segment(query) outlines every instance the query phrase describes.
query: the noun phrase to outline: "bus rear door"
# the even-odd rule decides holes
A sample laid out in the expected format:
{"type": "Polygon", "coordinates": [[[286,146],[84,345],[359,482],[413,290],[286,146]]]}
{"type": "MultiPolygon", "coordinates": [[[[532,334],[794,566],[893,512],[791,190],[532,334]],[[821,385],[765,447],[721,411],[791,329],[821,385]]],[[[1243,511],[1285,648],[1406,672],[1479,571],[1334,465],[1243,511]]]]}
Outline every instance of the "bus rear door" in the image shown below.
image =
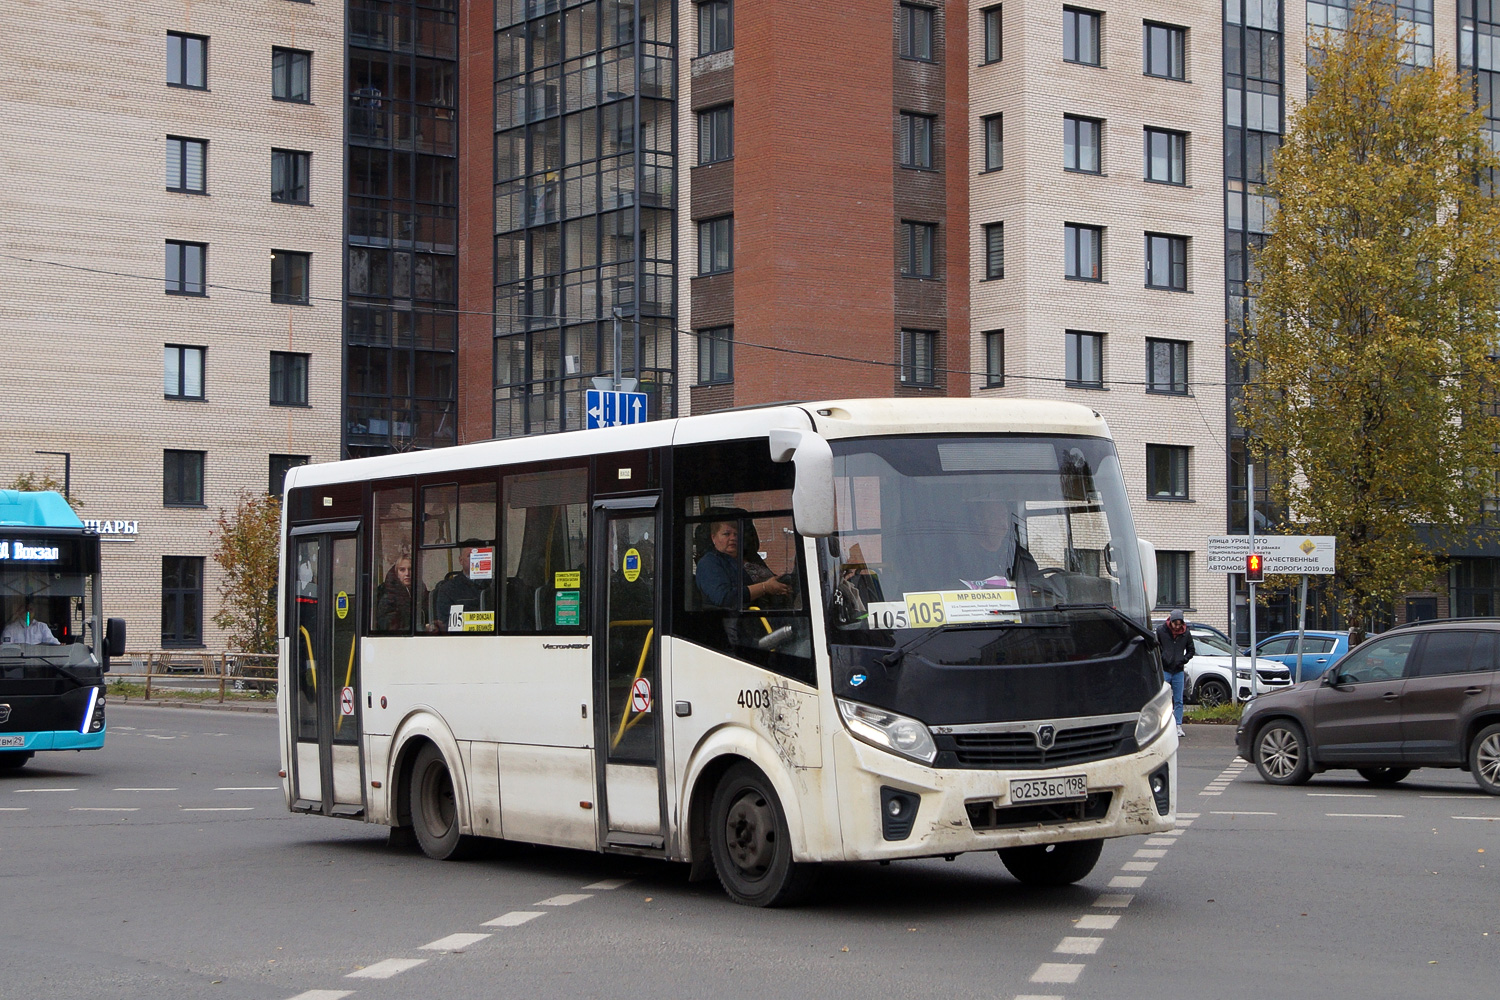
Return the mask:
{"type": "Polygon", "coordinates": [[[294,810],[340,816],[362,816],[365,808],[361,729],[361,690],[358,653],[359,591],[359,539],[357,522],[293,529],[289,619],[295,675],[291,682],[297,720],[296,751],[293,763],[294,810]]]}
{"type": "Polygon", "coordinates": [[[660,683],[659,515],[656,496],[599,501],[595,505],[594,537],[603,551],[593,564],[602,570],[596,574],[595,626],[595,718],[600,760],[601,842],[606,847],[651,851],[664,848],[660,683]]]}

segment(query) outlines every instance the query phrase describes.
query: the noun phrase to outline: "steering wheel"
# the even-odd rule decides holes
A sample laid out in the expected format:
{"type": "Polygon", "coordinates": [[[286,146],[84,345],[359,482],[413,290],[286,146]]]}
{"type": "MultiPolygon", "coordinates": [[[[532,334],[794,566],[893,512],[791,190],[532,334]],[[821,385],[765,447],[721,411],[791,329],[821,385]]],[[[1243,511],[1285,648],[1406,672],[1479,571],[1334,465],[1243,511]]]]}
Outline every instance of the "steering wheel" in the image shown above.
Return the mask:
{"type": "Polygon", "coordinates": [[[1368,680],[1390,680],[1395,678],[1395,672],[1386,666],[1376,666],[1371,669],[1368,680]]]}

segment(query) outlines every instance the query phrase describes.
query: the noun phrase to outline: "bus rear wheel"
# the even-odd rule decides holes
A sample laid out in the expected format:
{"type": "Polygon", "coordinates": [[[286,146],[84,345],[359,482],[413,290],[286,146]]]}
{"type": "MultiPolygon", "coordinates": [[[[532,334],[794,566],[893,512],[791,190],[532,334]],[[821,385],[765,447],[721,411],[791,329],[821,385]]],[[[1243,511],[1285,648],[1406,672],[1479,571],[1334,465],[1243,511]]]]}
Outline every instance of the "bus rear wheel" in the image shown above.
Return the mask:
{"type": "Polygon", "coordinates": [[[1034,886],[1060,886],[1072,884],[1087,876],[1094,868],[1101,854],[1103,839],[998,849],[998,853],[1007,870],[1023,884],[1034,886]]]}
{"type": "Polygon", "coordinates": [[[0,770],[11,770],[23,767],[34,755],[30,752],[2,752],[0,756],[0,770]]]}
{"type": "Polygon", "coordinates": [[[745,905],[765,907],[792,905],[806,896],[817,873],[814,865],[793,862],[791,842],[783,809],[768,779],[754,766],[742,762],[726,772],[715,789],[709,816],[709,839],[714,868],[723,888],[733,901],[745,905]]]}
{"type": "Polygon", "coordinates": [[[409,803],[413,830],[419,845],[426,855],[437,860],[456,860],[467,855],[472,839],[460,834],[456,796],[451,774],[441,751],[429,742],[418,753],[413,765],[409,787],[410,794],[409,803]]]}

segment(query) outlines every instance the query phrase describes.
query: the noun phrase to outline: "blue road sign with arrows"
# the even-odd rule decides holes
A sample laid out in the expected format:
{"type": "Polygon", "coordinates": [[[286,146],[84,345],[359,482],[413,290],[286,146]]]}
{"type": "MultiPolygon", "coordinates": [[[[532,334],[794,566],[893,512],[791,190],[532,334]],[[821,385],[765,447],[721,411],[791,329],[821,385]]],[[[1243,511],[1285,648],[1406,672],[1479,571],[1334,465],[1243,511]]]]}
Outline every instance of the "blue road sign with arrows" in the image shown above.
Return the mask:
{"type": "Polygon", "coordinates": [[[589,388],[586,392],[586,425],[588,429],[619,426],[647,422],[647,394],[640,392],[607,391],[589,388]]]}

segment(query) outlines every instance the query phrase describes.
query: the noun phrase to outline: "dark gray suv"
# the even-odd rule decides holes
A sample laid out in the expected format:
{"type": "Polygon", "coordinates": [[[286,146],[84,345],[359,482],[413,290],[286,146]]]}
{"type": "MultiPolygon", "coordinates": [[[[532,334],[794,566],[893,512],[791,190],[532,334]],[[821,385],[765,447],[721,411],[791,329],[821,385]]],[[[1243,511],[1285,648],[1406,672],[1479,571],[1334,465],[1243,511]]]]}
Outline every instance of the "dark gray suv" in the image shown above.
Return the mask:
{"type": "Polygon", "coordinates": [[[1320,679],[1261,696],[1246,707],[1237,731],[1238,754],[1253,763],[1267,783],[1290,785],[1305,783],[1315,772],[1350,767],[1375,784],[1392,785],[1420,766],[1468,769],[1483,792],[1500,796],[1500,618],[1429,621],[1402,627],[1370,639],[1345,656],[1320,679]]]}

